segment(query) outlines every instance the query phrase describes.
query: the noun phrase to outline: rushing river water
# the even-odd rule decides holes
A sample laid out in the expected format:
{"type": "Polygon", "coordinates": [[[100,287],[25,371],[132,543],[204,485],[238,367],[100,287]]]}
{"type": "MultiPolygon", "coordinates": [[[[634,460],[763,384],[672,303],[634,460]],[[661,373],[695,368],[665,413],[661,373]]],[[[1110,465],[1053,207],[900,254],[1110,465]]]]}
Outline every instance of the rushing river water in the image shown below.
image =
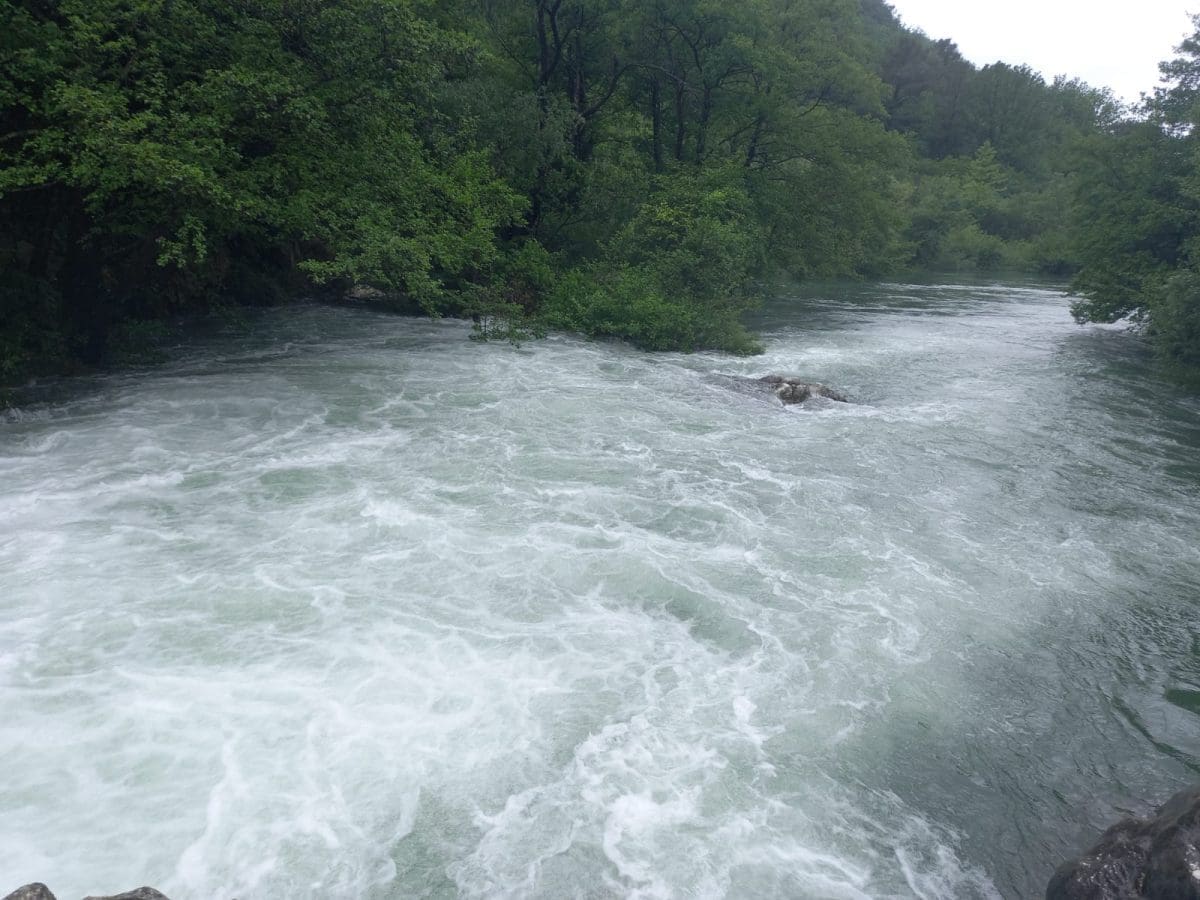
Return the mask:
{"type": "Polygon", "coordinates": [[[766,357],[656,355],[560,337],[520,348],[467,342],[468,326],[313,307],[268,313],[247,333],[201,341],[165,368],[77,383],[68,397],[8,415],[0,430],[0,893],[42,879],[64,899],[152,884],[176,899],[471,897],[1029,897],[1039,894],[1053,868],[1123,812],[1143,812],[1200,773],[1200,404],[1155,381],[1130,335],[1072,324],[1062,294],[1029,287],[885,286],[821,290],[765,310],[766,357]],[[858,402],[785,409],[731,390],[712,374],[783,371],[802,373],[844,389],[858,402]]]}

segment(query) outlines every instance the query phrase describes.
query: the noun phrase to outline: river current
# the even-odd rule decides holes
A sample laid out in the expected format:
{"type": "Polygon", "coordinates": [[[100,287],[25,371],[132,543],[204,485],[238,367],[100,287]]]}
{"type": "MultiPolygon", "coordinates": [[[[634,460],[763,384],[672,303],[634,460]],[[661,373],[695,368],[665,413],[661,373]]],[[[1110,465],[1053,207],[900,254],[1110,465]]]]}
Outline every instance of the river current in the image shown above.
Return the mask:
{"type": "Polygon", "coordinates": [[[1038,896],[1054,867],[1126,812],[1143,813],[1200,774],[1200,403],[1156,380],[1134,336],[1072,323],[1062,293],[1037,286],[895,285],[816,288],[762,312],[766,356],[657,355],[560,336],[520,347],[469,343],[469,326],[313,306],[270,311],[242,329],[192,342],[166,367],[73,382],[65,394],[0,418],[0,894],[39,879],[65,899],[152,884],[176,900],[199,898],[1013,898],[1038,896]],[[715,374],[798,373],[843,389],[856,402],[787,408],[734,391],[715,374]]]}

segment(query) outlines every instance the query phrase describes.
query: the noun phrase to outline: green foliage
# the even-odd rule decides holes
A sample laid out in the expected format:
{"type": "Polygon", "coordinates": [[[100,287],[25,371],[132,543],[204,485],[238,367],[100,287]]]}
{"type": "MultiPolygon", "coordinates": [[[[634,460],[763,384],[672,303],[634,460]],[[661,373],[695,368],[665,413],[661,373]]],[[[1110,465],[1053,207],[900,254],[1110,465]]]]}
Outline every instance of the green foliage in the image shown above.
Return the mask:
{"type": "Polygon", "coordinates": [[[1168,277],[1152,302],[1152,336],[1157,353],[1173,373],[1194,385],[1200,384],[1200,273],[1190,266],[1168,277]]]}
{"type": "Polygon", "coordinates": [[[749,199],[733,177],[718,173],[703,182],[683,174],[658,178],[655,191],[629,223],[609,242],[600,261],[563,279],[547,307],[547,321],[554,327],[572,329],[591,336],[620,337],[649,350],[683,350],[718,349],[744,354],[758,351],[739,319],[757,300],[750,274],[755,265],[756,241],[749,199]]]}
{"type": "Polygon", "coordinates": [[[558,276],[552,257],[537,241],[528,240],[500,256],[491,280],[470,293],[456,312],[472,318],[474,325],[472,339],[479,341],[502,340],[517,345],[545,334],[545,325],[538,313],[542,299],[554,291],[558,276]]]}
{"type": "Polygon", "coordinates": [[[1179,378],[1200,383],[1200,224],[1200,133],[1200,17],[1193,19],[1197,31],[1179,46],[1180,57],[1160,65],[1166,84],[1143,103],[1140,121],[1113,122],[1106,131],[1083,146],[1084,173],[1079,180],[1074,234],[1083,266],[1073,285],[1080,295],[1072,310],[1079,321],[1112,322],[1127,318],[1145,326],[1160,357],[1179,378]]]}
{"type": "Polygon", "coordinates": [[[14,266],[0,262],[0,321],[5,325],[0,330],[0,384],[12,384],[22,375],[65,367],[70,357],[69,351],[56,325],[60,316],[61,299],[46,282],[27,276],[14,266]]]}
{"type": "Polygon", "coordinates": [[[112,363],[119,366],[146,365],[162,362],[166,357],[163,347],[172,334],[172,329],[165,322],[158,320],[140,320],[130,319],[121,322],[115,326],[109,339],[108,356],[112,363]]]}
{"type": "MultiPolygon", "coordinates": [[[[50,322],[25,316],[22,321],[55,334],[69,352],[93,363],[110,359],[124,320],[144,321],[206,308],[221,294],[247,294],[300,293],[310,284],[366,283],[410,296],[431,311],[446,299],[447,284],[488,266],[497,254],[496,233],[519,217],[525,201],[493,173],[486,158],[438,117],[439,90],[453,68],[470,68],[471,42],[433,25],[419,3],[402,0],[334,0],[306,3],[260,0],[232,6],[213,0],[62,0],[54,5],[29,2],[6,6],[8,51],[0,59],[0,254],[57,301],[50,322]],[[21,254],[17,235],[35,247],[21,254]],[[244,277],[260,286],[247,292],[244,277]]],[[[2,367],[11,374],[27,370],[30,359],[6,340],[2,367]]]]}
{"type": "Polygon", "coordinates": [[[1077,146],[1121,119],[1121,109],[1110,93],[1064,77],[1049,84],[1027,67],[998,63],[976,70],[949,40],[933,41],[918,33],[893,31],[879,43],[880,70],[893,91],[887,101],[890,127],[909,135],[921,158],[916,167],[905,241],[912,251],[910,265],[919,269],[954,270],[1019,269],[1057,275],[1071,274],[1080,265],[1075,245],[1069,238],[1072,187],[1079,171],[1077,146]],[[981,153],[987,156],[985,173],[981,153]]]}
{"type": "Polygon", "coordinates": [[[873,275],[908,268],[1073,267],[1076,245],[1062,240],[1072,146],[1116,121],[1110,98],[1077,82],[1046,83],[1029,69],[998,64],[978,71],[952,45],[904,29],[880,0],[445,0],[12,0],[0,9],[0,374],[8,383],[38,371],[140,359],[166,322],[229,304],[278,303],[297,296],[341,296],[351,289],[388,308],[472,316],[477,339],[524,340],[551,326],[625,339],[649,349],[755,349],[740,320],[766,279],[873,275]]]}
{"type": "Polygon", "coordinates": [[[924,175],[918,179],[909,234],[914,247],[913,262],[923,269],[951,271],[998,267],[1004,256],[1003,242],[996,236],[985,233],[980,223],[993,216],[999,208],[1005,184],[1005,175],[990,144],[985,144],[971,159],[949,158],[939,163],[927,164],[924,175]]]}
{"type": "Polygon", "coordinates": [[[1126,317],[1145,318],[1149,299],[1184,257],[1183,240],[1195,216],[1180,192],[1180,179],[1188,165],[1183,147],[1156,123],[1150,120],[1121,126],[1112,134],[1094,138],[1084,149],[1086,164],[1080,177],[1075,237],[1078,253],[1084,264],[1074,283],[1082,298],[1073,306],[1076,317],[1082,321],[1112,322],[1126,317]]]}

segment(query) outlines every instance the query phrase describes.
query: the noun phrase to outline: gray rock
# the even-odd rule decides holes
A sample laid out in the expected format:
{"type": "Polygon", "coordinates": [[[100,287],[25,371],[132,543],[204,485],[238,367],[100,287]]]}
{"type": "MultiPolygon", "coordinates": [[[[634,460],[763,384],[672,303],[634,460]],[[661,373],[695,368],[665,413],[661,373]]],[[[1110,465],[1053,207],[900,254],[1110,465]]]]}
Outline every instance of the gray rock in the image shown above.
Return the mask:
{"type": "Polygon", "coordinates": [[[1200,900],[1200,791],[1199,787],[1181,791],[1168,800],[1151,819],[1128,818],[1106,831],[1095,846],[1080,858],[1066,863],[1055,872],[1046,890],[1046,900],[1128,900],[1132,898],[1153,898],[1157,900],[1200,900]]]}
{"type": "Polygon", "coordinates": [[[773,396],[786,405],[800,404],[814,398],[823,398],[848,404],[848,398],[840,392],[820,383],[807,381],[795,376],[771,374],[758,378],[750,378],[741,376],[713,375],[710,379],[740,392],[758,396],[773,396]]]}
{"type": "Polygon", "coordinates": [[[41,883],[32,883],[19,888],[2,899],[5,900],[57,900],[47,886],[41,883]]]}
{"type": "MultiPolygon", "coordinates": [[[[22,887],[2,899],[5,900],[57,900],[45,884],[33,883],[22,887]]],[[[161,892],[149,887],[141,887],[134,890],[116,895],[102,897],[98,896],[85,897],[84,900],[169,900],[161,892]]]]}
{"type": "Polygon", "coordinates": [[[823,384],[812,382],[808,382],[796,377],[777,375],[768,375],[758,380],[772,387],[775,394],[782,402],[788,405],[802,403],[814,397],[821,397],[844,403],[849,402],[847,397],[839,392],[823,384]]]}
{"type": "Polygon", "coordinates": [[[814,397],[821,397],[840,402],[849,402],[846,396],[824,384],[806,381],[798,377],[778,374],[769,374],[756,380],[772,389],[774,394],[785,404],[789,405],[802,403],[814,397]]]}
{"type": "Polygon", "coordinates": [[[357,284],[350,288],[344,295],[344,299],[349,302],[369,303],[385,299],[387,295],[382,290],[368,285],[357,284]]]}

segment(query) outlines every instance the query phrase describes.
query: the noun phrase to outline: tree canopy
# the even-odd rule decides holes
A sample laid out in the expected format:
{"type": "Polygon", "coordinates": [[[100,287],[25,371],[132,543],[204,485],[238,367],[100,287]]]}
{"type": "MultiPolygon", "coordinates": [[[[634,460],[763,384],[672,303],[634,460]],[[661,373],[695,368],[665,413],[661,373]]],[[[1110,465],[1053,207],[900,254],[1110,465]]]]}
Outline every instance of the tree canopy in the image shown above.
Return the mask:
{"type": "MultiPolygon", "coordinates": [[[[397,308],[476,316],[481,337],[562,328],[659,349],[756,349],[740,319],[773,280],[872,275],[913,269],[1080,272],[1084,317],[1138,311],[1148,285],[1161,294],[1161,326],[1184,286],[1163,274],[1188,258],[1194,181],[1188,173],[1194,97],[1164,90],[1143,122],[1123,120],[1110,95],[1073,80],[1046,81],[1024,66],[969,64],[952,44],[904,28],[882,0],[236,0],[7,0],[0,19],[0,380],[118,360],[161,326],[226,304],[279,302],[302,296],[344,297],[355,287],[397,308]],[[1088,204],[1078,221],[1117,223],[1133,214],[1140,237],[1090,231],[1071,242],[1071,211],[1088,204]],[[1131,265],[1111,270],[1088,264],[1129,241],[1131,265]],[[1123,195],[1119,179],[1154,185],[1150,194],[1123,195]]],[[[1195,76],[1179,61],[1178,86],[1195,76]]]]}
{"type": "Polygon", "coordinates": [[[1180,44],[1177,57],[1160,65],[1164,83],[1142,101],[1137,118],[1114,120],[1086,142],[1077,188],[1074,234],[1081,268],[1074,284],[1081,297],[1072,310],[1079,321],[1114,322],[1128,317],[1145,325],[1158,353],[1177,375],[1194,382],[1200,380],[1200,140],[1196,129],[1200,121],[1200,16],[1193,19],[1197,31],[1180,44]]]}

